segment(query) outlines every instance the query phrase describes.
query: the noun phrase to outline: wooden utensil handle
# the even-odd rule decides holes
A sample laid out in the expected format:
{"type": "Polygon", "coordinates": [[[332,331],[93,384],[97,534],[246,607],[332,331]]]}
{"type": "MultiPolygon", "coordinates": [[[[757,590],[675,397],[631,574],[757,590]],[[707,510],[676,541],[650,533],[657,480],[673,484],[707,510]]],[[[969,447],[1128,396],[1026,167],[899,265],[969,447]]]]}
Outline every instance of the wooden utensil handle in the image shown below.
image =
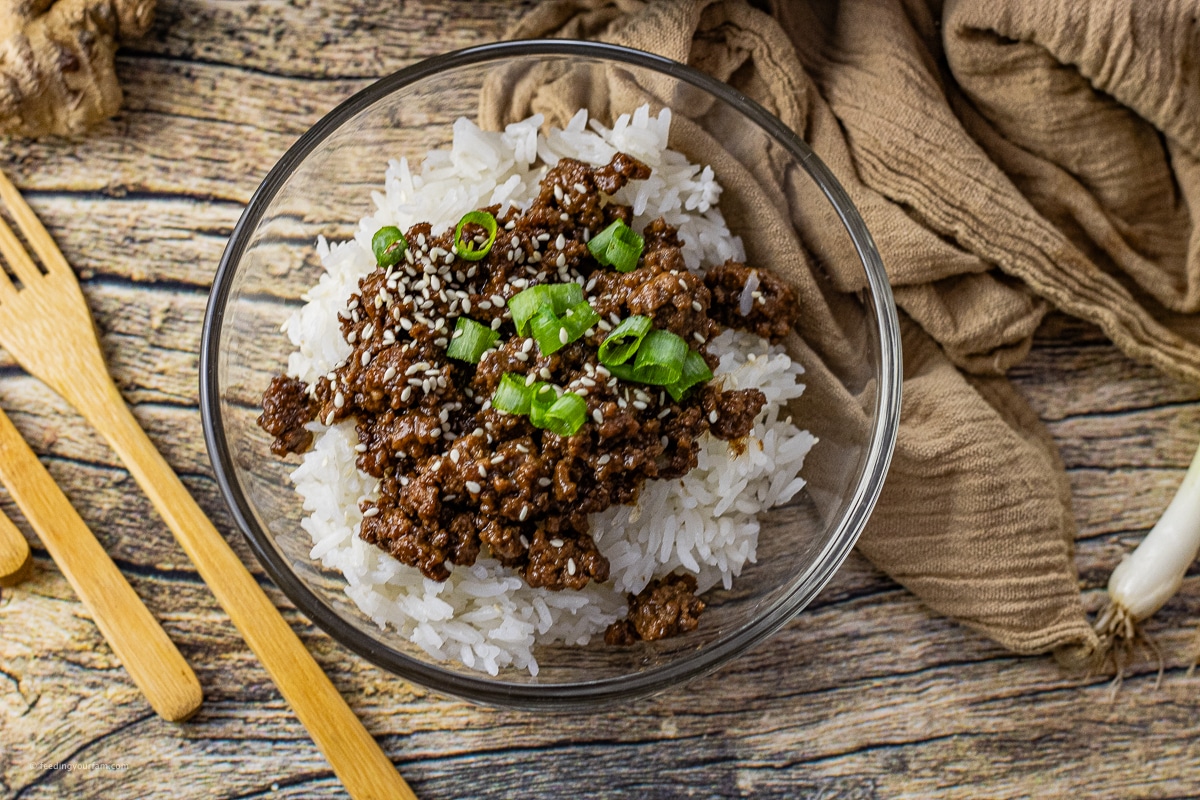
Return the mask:
{"type": "Polygon", "coordinates": [[[64,575],[90,611],[97,626],[155,711],[166,720],[181,721],[193,715],[202,703],[202,691],[198,679],[155,618],[150,613],[5,414],[0,411],[0,477],[64,575]]]}
{"type": "Polygon", "coordinates": [[[116,451],[169,526],[189,558],[308,731],[352,797],[394,800],[417,800],[414,794],[244,565],[201,510],[172,469],[151,442],[114,388],[115,400],[80,409],[116,451]]]}
{"type": "Polygon", "coordinates": [[[0,513],[0,586],[13,586],[25,579],[30,571],[31,555],[28,543],[20,531],[5,514],[0,513]]]}

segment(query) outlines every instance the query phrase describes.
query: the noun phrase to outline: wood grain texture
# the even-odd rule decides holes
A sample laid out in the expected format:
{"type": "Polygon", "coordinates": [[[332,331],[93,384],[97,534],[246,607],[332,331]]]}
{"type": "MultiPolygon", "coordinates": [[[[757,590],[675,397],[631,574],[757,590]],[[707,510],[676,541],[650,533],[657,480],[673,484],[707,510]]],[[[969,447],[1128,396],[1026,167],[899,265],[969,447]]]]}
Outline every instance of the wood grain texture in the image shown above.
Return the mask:
{"type": "Polygon", "coordinates": [[[61,571],[87,609],[107,642],[157,714],[169,722],[185,721],[199,709],[203,693],[195,675],[157,620],[153,617],[8,418],[0,410],[0,477],[61,571]]]}
{"type": "MultiPolygon", "coordinates": [[[[4,143],[0,166],[12,175],[78,270],[117,384],[159,449],[421,798],[554,798],[582,794],[617,798],[1180,797],[1200,795],[1200,745],[1196,741],[1200,678],[1188,678],[1200,608],[1200,572],[1149,626],[1167,660],[1162,686],[1155,690],[1156,661],[1142,652],[1114,700],[1105,676],[1066,676],[1049,658],[1016,659],[970,631],[931,613],[855,555],[813,605],[782,632],[714,675],[659,698],[591,717],[533,715],[484,709],[411,688],[344,650],[298,614],[266,578],[229,521],[208,466],[197,409],[197,353],[206,292],[226,239],[257,183],[291,142],[325,111],[373,79],[428,55],[494,39],[534,1],[370,3],[366,0],[162,0],[152,34],[122,51],[117,66],[127,93],[126,112],[84,140],[4,143]]],[[[0,403],[198,673],[207,702],[186,726],[156,719],[6,494],[0,493],[0,509],[16,518],[34,546],[34,576],[15,590],[0,590],[0,798],[126,798],[345,797],[339,782],[151,508],[102,439],[60,399],[0,354],[0,403]],[[41,764],[114,764],[118,769],[49,770],[41,764]]],[[[1086,601],[1097,605],[1108,571],[1151,525],[1169,500],[1200,437],[1200,392],[1127,360],[1090,326],[1054,314],[1013,378],[1049,425],[1068,467],[1079,531],[1077,558],[1086,601]]]]}

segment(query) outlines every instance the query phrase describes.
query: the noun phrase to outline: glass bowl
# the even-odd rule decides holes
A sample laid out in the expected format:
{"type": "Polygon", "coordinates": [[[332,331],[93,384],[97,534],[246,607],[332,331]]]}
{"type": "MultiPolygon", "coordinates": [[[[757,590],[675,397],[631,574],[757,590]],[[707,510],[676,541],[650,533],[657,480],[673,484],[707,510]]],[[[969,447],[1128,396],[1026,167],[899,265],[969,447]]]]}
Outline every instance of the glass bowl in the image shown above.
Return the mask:
{"type": "MultiPolygon", "coordinates": [[[[678,63],[639,51],[598,43],[543,39],[487,45],[429,59],[381,80],[338,106],[297,141],[265,178],[236,226],[217,272],[206,315],[201,354],[201,402],[207,446],[221,490],[238,525],[269,575],[304,614],[344,645],[392,673],[443,693],[487,704],[533,709],[573,709],[655,693],[711,671],[780,628],[811,601],[843,562],[862,530],[881,489],[897,431],[901,382],[898,322],[883,266],[862,220],[834,176],[792,130],[734,88],[678,63]],[[351,238],[359,219],[374,212],[371,191],[381,188],[386,161],[403,157],[416,162],[430,149],[448,146],[456,117],[477,118],[481,92],[488,92],[490,108],[525,108],[538,87],[551,83],[559,97],[607,86],[604,107],[589,110],[605,123],[643,103],[673,110],[672,145],[697,163],[710,163],[710,153],[691,152],[674,138],[683,119],[733,156],[716,176],[726,187],[722,208],[746,191],[764,191],[790,218],[796,259],[814,275],[790,350],[806,365],[808,390],[788,410],[819,438],[802,471],[809,484],[794,500],[761,515],[758,555],[728,591],[710,590],[699,628],[680,637],[615,649],[596,636],[588,646],[540,646],[534,651],[541,669],[536,677],[511,667],[493,677],[452,662],[438,662],[389,628],[381,629],[346,596],[344,577],[310,558],[312,542],[300,523],[304,512],[288,478],[297,461],[276,458],[257,422],[263,389],[284,369],[292,347],[280,327],[323,271],[313,245],[320,234],[332,241],[351,238]]],[[[758,240],[782,231],[739,229],[737,208],[725,211],[734,234],[742,234],[752,264],[758,240]]]]}

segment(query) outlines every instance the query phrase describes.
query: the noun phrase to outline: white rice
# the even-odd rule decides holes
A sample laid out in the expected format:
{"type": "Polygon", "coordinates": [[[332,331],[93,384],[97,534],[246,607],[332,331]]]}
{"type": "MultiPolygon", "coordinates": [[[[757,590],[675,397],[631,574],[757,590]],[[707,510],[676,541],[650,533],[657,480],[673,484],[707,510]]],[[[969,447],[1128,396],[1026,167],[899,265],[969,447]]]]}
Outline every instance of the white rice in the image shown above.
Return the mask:
{"type": "MultiPolygon", "coordinates": [[[[707,435],[699,448],[697,468],[679,480],[647,482],[637,507],[617,506],[591,517],[593,537],[611,565],[610,580],[575,592],[531,588],[511,570],[484,556],[472,567],[453,567],[448,581],[435,582],[359,538],[360,500],[376,497],[379,482],[356,469],[354,422],[349,420],[329,428],[313,422],[314,446],[291,477],[309,515],[301,523],[313,540],[312,558],[345,574],[347,595],[380,627],[390,625],[437,660],[451,659],[494,675],[507,666],[537,674],[536,643],[585,644],[626,612],[625,593],[641,591],[652,578],[680,569],[696,574],[700,592],[719,584],[727,588],[756,553],[760,512],[788,501],[805,486],[799,472],[815,438],[781,416],[788,401],[802,394],[801,369],[781,348],[749,333],[727,330],[709,344],[721,361],[715,373],[726,389],[758,387],[768,399],[740,455],[725,442],[707,435]]],[[[483,132],[464,117],[455,123],[452,148],[428,153],[418,173],[404,160],[389,162],[383,193],[373,193],[377,213],[362,220],[354,240],[331,246],[321,237],[317,246],[326,271],[284,327],[297,350],[289,357],[288,374],[311,384],[351,353],[336,321],[361,278],[376,268],[369,241],[379,226],[396,225],[403,230],[420,221],[430,221],[435,232],[451,227],[467,211],[496,203],[526,208],[533,200],[544,171],[564,156],[601,166],[620,150],[650,165],[651,178],[628,183],[614,198],[633,207],[635,230],[660,216],[679,229],[685,261],[694,270],[745,257],[741,241],[730,233],[716,205],[721,189],[709,167],[701,168],[667,147],[670,111],[653,118],[644,106],[606,129],[581,110],[564,129],[540,134],[541,115],[508,126],[503,133],[483,132]]]]}

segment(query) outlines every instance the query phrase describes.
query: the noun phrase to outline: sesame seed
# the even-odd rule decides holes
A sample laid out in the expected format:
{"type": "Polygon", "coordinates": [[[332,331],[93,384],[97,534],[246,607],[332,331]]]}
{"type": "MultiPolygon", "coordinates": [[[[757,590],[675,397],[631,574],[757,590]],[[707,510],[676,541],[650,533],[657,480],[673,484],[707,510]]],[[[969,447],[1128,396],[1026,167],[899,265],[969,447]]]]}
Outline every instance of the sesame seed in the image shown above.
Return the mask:
{"type": "Polygon", "coordinates": [[[531,338],[526,338],[522,345],[522,352],[526,353],[530,352],[534,344],[534,340],[531,338]]]}
{"type": "Polygon", "coordinates": [[[688,289],[687,283],[685,282],[683,278],[679,278],[678,281],[679,286],[684,290],[687,291],[688,289]]]}
{"type": "Polygon", "coordinates": [[[632,404],[636,409],[641,410],[645,410],[647,407],[647,403],[643,401],[639,400],[635,400],[632,404]]]}
{"type": "Polygon", "coordinates": [[[561,185],[555,184],[554,189],[554,194],[557,201],[561,202],[564,198],[564,194],[561,185]]]}
{"type": "Polygon", "coordinates": [[[363,517],[368,518],[373,517],[379,514],[379,508],[376,506],[372,506],[363,512],[363,517]]]}
{"type": "Polygon", "coordinates": [[[705,338],[702,333],[698,332],[698,331],[693,334],[695,339],[702,344],[705,342],[705,338]]]}
{"type": "Polygon", "coordinates": [[[516,444],[516,448],[519,452],[527,454],[530,452],[529,448],[523,444],[516,444]]]}
{"type": "Polygon", "coordinates": [[[334,395],[333,404],[335,408],[339,409],[343,408],[345,403],[345,399],[344,395],[340,391],[334,395]]]}
{"type": "Polygon", "coordinates": [[[576,191],[581,194],[586,194],[586,187],[581,183],[577,183],[573,184],[576,191]]]}
{"type": "Polygon", "coordinates": [[[407,386],[401,391],[400,398],[401,402],[406,402],[410,399],[412,392],[412,386],[407,386]]]}
{"type": "Polygon", "coordinates": [[[500,454],[492,457],[489,462],[493,465],[497,465],[502,463],[505,459],[504,455],[500,454]]]}
{"type": "Polygon", "coordinates": [[[355,452],[360,453],[365,453],[368,449],[367,445],[363,443],[358,443],[360,444],[355,445],[355,452]]]}
{"type": "Polygon", "coordinates": [[[519,513],[518,518],[521,522],[525,521],[528,515],[528,506],[523,504],[519,513]]]}
{"type": "Polygon", "coordinates": [[[531,373],[526,376],[525,386],[527,387],[532,386],[535,381],[536,383],[537,376],[535,373],[531,373]]]}
{"type": "Polygon", "coordinates": [[[471,307],[471,301],[467,298],[462,299],[462,309],[465,315],[466,314],[470,313],[471,307]]]}
{"type": "Polygon", "coordinates": [[[325,422],[325,426],[332,426],[335,416],[335,412],[331,410],[327,416],[325,422]]]}
{"type": "Polygon", "coordinates": [[[710,424],[715,424],[718,419],[718,413],[714,410],[709,413],[708,418],[710,424]]]}
{"type": "Polygon", "coordinates": [[[481,301],[477,304],[478,309],[483,311],[490,310],[492,307],[491,301],[485,300],[481,301]]]}
{"type": "Polygon", "coordinates": [[[449,457],[453,464],[458,464],[460,459],[460,452],[457,450],[450,450],[449,457]]]}
{"type": "Polygon", "coordinates": [[[608,463],[611,459],[611,455],[606,453],[599,457],[597,464],[604,465],[608,463]]]}
{"type": "Polygon", "coordinates": [[[569,558],[567,564],[567,571],[570,576],[574,576],[576,573],[576,566],[575,562],[573,558],[569,558]]]}
{"type": "Polygon", "coordinates": [[[599,408],[593,410],[592,415],[593,418],[597,424],[602,424],[604,420],[603,416],[599,408]]]}
{"type": "Polygon", "coordinates": [[[385,382],[390,381],[395,377],[397,371],[394,366],[389,366],[385,372],[383,379],[385,382]]]}
{"type": "Polygon", "coordinates": [[[501,327],[503,320],[501,317],[497,317],[492,320],[490,326],[492,330],[497,330],[501,327]]]}
{"type": "Polygon", "coordinates": [[[565,345],[569,342],[569,336],[567,330],[564,328],[560,328],[558,337],[560,342],[565,345]]]}
{"type": "Polygon", "coordinates": [[[555,241],[555,245],[556,249],[561,250],[565,248],[566,241],[565,236],[561,233],[559,233],[555,241]]]}
{"type": "Polygon", "coordinates": [[[538,479],[539,486],[543,487],[548,487],[552,482],[550,479],[543,477],[538,479]]]}
{"type": "Polygon", "coordinates": [[[477,464],[477,470],[481,478],[486,478],[487,474],[486,467],[482,464],[477,464]]]}
{"type": "Polygon", "coordinates": [[[560,220],[565,222],[569,220],[569,215],[565,212],[560,214],[560,220]]]}
{"type": "Polygon", "coordinates": [[[559,548],[563,547],[564,541],[558,538],[553,538],[555,539],[551,539],[549,543],[555,548],[559,548]]]}
{"type": "Polygon", "coordinates": [[[517,352],[515,355],[516,359],[522,362],[527,362],[529,359],[529,355],[524,352],[517,352]]]}
{"type": "Polygon", "coordinates": [[[698,301],[692,301],[692,307],[695,311],[700,312],[704,311],[702,304],[698,301]]]}
{"type": "Polygon", "coordinates": [[[352,345],[356,343],[358,333],[356,331],[352,331],[347,335],[346,340],[347,342],[352,345]]]}
{"type": "Polygon", "coordinates": [[[546,367],[542,367],[539,371],[539,375],[546,380],[550,380],[552,376],[550,370],[546,367]]]}
{"type": "Polygon", "coordinates": [[[589,393],[587,388],[581,388],[583,387],[575,389],[575,393],[581,397],[586,397],[589,393]]]}
{"type": "Polygon", "coordinates": [[[510,231],[514,229],[516,224],[516,220],[514,219],[509,221],[505,224],[504,229],[510,231]]]}
{"type": "Polygon", "coordinates": [[[482,488],[479,483],[472,481],[468,481],[464,483],[466,488],[471,494],[479,494],[482,488]]]}
{"type": "Polygon", "coordinates": [[[493,294],[490,299],[493,306],[499,308],[503,308],[506,303],[505,299],[502,295],[498,294],[493,294]]]}
{"type": "Polygon", "coordinates": [[[371,360],[371,355],[369,351],[363,353],[360,361],[362,366],[366,367],[370,364],[371,360]]]}

